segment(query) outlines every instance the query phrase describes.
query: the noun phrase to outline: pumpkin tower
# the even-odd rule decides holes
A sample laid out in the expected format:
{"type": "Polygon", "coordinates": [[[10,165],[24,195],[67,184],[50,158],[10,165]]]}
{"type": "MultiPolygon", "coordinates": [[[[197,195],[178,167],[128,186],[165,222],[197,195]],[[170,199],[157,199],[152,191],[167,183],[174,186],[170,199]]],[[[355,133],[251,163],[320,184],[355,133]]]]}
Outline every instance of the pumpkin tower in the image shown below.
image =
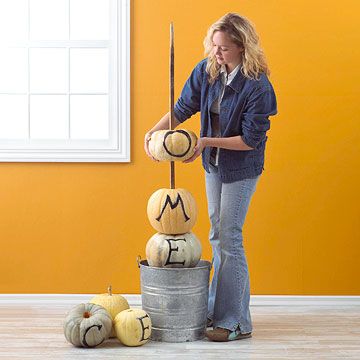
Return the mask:
{"type": "Polygon", "coordinates": [[[170,165],[170,188],[159,189],[152,194],[148,202],[147,209],[148,218],[157,233],[148,240],[146,247],[146,253],[147,261],[137,261],[140,271],[142,307],[151,317],[152,326],[151,339],[156,341],[175,342],[183,342],[199,340],[205,336],[207,314],[209,281],[211,262],[200,260],[202,250],[200,240],[190,231],[196,222],[197,210],[195,199],[188,190],[175,187],[175,161],[183,161],[193,156],[197,138],[193,132],[182,129],[174,130],[174,50],[173,27],[171,22],[170,29],[170,110],[169,129],[157,131],[151,134],[149,145],[149,151],[154,158],[160,161],[168,161],[170,165]]]}
{"type": "Polygon", "coordinates": [[[169,130],[163,130],[152,132],[149,144],[149,150],[153,157],[160,161],[168,161],[170,165],[170,188],[163,188],[154,192],[148,201],[147,212],[150,223],[157,232],[148,241],[146,247],[146,257],[149,265],[155,267],[195,267],[200,260],[202,250],[200,241],[191,230],[196,221],[197,213],[197,206],[194,198],[188,190],[175,187],[175,161],[183,161],[192,157],[197,138],[193,132],[184,129],[174,130],[174,36],[173,27],[171,23],[170,28],[170,105],[169,130]]]}

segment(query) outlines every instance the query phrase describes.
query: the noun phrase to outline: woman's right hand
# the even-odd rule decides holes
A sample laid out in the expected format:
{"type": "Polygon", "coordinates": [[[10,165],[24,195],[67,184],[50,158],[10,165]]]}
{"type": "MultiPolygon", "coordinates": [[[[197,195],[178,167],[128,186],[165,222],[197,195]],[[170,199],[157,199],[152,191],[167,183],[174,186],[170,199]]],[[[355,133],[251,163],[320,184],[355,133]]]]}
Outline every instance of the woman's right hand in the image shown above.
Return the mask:
{"type": "Polygon", "coordinates": [[[150,132],[150,131],[146,133],[144,139],[144,149],[146,153],[148,156],[149,157],[153,160],[158,162],[158,160],[154,158],[151,154],[149,150],[149,142],[151,138],[152,132],[150,132]]]}

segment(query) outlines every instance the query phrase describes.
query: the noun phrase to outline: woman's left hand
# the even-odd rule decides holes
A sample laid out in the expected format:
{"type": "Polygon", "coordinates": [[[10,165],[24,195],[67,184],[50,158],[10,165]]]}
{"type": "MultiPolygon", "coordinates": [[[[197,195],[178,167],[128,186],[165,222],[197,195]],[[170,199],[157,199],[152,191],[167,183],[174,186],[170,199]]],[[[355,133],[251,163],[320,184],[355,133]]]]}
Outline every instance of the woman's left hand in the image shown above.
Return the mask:
{"type": "Polygon", "coordinates": [[[198,138],[196,145],[194,148],[194,152],[192,156],[188,159],[182,162],[186,163],[189,163],[194,161],[197,157],[201,155],[202,152],[206,146],[206,139],[205,137],[203,138],[198,138]]]}

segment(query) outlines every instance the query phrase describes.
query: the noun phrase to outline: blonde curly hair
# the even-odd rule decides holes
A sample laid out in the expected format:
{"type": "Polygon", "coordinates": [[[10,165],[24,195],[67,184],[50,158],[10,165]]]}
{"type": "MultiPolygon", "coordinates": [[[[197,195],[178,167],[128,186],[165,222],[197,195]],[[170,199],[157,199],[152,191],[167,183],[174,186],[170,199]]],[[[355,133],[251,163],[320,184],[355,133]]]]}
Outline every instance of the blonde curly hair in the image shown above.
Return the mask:
{"type": "Polygon", "coordinates": [[[235,44],[243,48],[241,60],[241,71],[245,77],[258,80],[260,73],[265,73],[266,75],[270,75],[270,73],[264,53],[259,44],[259,38],[252,23],[246,18],[235,13],[227,13],[217,21],[211,25],[204,40],[205,55],[208,59],[206,71],[209,75],[209,81],[212,85],[219,75],[221,66],[217,63],[215,55],[213,51],[213,44],[212,39],[215,32],[220,31],[227,33],[235,44]]]}

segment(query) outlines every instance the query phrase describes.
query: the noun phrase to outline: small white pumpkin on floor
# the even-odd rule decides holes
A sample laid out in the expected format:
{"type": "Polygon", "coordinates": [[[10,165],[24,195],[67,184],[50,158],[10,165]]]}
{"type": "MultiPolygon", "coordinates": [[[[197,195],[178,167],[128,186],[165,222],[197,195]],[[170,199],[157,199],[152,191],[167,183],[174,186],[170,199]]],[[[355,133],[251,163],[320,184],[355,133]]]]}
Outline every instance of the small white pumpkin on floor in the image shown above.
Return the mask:
{"type": "Polygon", "coordinates": [[[105,308],[95,304],[87,303],[85,304],[80,304],[72,308],[67,315],[64,321],[63,327],[65,338],[76,347],[94,347],[100,345],[104,340],[108,339],[112,328],[112,318],[105,308]]]}
{"type": "Polygon", "coordinates": [[[125,310],[116,315],[114,322],[115,324],[115,330],[117,338],[119,339],[121,343],[127,346],[140,346],[145,344],[150,338],[152,325],[151,324],[151,320],[148,314],[144,310],[140,309],[135,309],[132,308],[125,310]]]}
{"type": "MultiPolygon", "coordinates": [[[[122,295],[118,294],[112,294],[112,288],[111,284],[108,288],[108,293],[101,294],[97,295],[90,300],[90,303],[96,304],[104,307],[108,311],[112,318],[114,323],[115,316],[119,313],[124,310],[129,309],[129,305],[126,299],[122,295]]],[[[116,337],[115,331],[113,326],[110,337],[116,337]]]]}

